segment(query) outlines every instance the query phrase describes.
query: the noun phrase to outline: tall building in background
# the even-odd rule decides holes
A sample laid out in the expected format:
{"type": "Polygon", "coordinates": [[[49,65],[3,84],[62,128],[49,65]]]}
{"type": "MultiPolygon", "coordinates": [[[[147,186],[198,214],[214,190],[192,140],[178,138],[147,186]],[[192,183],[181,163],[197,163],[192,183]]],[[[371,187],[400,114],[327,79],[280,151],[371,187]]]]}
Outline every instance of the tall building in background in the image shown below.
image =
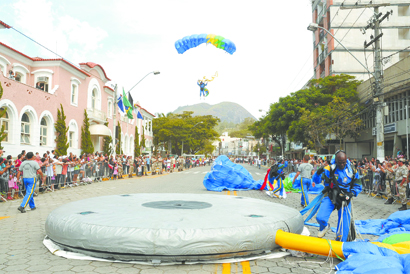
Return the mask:
{"type": "MultiPolygon", "coordinates": [[[[373,7],[363,8],[356,8],[354,7],[370,4],[390,3],[390,6],[382,7],[378,9],[384,14],[389,11],[392,11],[392,15],[381,24],[383,35],[381,40],[383,64],[383,69],[387,68],[410,55],[410,0],[391,0],[387,1],[379,0],[367,1],[353,0],[312,0],[312,22],[316,23],[320,26],[327,29],[373,73],[374,67],[374,55],[372,46],[365,49],[364,42],[369,42],[373,33],[373,29],[363,30],[374,13],[373,7]]],[[[348,74],[354,76],[359,80],[366,80],[370,77],[367,71],[337,42],[329,35],[324,31],[319,29],[313,33],[314,61],[314,74],[315,78],[320,78],[331,75],[344,74],[348,74]]]]}

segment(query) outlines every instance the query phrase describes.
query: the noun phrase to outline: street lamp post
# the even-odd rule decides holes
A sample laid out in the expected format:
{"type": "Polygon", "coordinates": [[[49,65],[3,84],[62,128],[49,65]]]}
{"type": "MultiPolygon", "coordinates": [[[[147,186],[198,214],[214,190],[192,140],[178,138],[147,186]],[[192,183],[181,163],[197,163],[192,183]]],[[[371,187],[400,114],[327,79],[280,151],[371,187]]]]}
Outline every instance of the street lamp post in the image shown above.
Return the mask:
{"type": "MultiPolygon", "coordinates": [[[[183,152],[184,140],[182,140],[181,157],[182,155],[183,157],[183,152]]],[[[197,123],[191,128],[191,130],[199,124],[202,124],[204,122],[202,121],[201,121],[197,123]]]]}
{"type": "MultiPolygon", "coordinates": [[[[336,38],[325,28],[321,27],[315,23],[310,23],[307,29],[314,32],[318,29],[322,29],[328,34],[344,48],[363,68],[370,74],[374,77],[376,86],[375,88],[376,92],[375,91],[376,96],[380,96],[381,97],[377,98],[378,104],[376,110],[376,131],[377,153],[377,158],[380,162],[384,161],[384,140],[383,111],[382,106],[383,108],[383,96],[381,96],[380,72],[381,70],[379,69],[374,72],[370,72],[368,68],[362,63],[336,38]]],[[[376,68],[377,63],[374,67],[376,68]]],[[[378,63],[380,62],[375,62],[378,63]]],[[[375,100],[376,102],[376,97],[375,100]]]]}
{"type": "MultiPolygon", "coordinates": [[[[117,100],[113,107],[114,107],[113,120],[113,151],[113,155],[115,158],[116,153],[115,149],[116,145],[116,107],[118,103],[117,92],[117,85],[115,85],[114,92],[114,98],[117,100]]],[[[136,86],[144,79],[149,75],[152,73],[155,75],[157,75],[161,73],[158,71],[154,71],[150,72],[146,75],[125,94],[128,95],[132,89],[136,86]]]]}

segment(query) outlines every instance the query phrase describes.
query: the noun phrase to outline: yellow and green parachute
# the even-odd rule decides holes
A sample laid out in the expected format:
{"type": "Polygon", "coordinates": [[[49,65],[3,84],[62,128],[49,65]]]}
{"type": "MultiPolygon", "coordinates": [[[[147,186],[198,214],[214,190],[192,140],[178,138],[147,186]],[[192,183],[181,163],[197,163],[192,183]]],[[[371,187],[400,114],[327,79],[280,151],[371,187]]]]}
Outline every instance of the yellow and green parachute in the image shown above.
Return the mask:
{"type": "Polygon", "coordinates": [[[179,54],[182,54],[189,49],[196,47],[201,44],[206,43],[206,44],[210,43],[216,47],[225,51],[230,54],[233,54],[236,50],[235,44],[231,41],[221,36],[212,34],[201,34],[195,35],[187,36],[183,38],[176,41],[175,43],[175,47],[179,54]]]}

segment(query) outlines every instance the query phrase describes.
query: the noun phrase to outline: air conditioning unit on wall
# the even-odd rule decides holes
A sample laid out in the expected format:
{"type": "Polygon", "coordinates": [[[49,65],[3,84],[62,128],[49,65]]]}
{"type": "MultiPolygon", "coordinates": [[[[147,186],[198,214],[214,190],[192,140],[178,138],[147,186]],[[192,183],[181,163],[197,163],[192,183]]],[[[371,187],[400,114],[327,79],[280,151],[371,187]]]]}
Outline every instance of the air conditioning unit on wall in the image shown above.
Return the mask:
{"type": "Polygon", "coordinates": [[[50,78],[46,77],[38,77],[37,80],[39,82],[48,82],[48,79],[50,78]]]}

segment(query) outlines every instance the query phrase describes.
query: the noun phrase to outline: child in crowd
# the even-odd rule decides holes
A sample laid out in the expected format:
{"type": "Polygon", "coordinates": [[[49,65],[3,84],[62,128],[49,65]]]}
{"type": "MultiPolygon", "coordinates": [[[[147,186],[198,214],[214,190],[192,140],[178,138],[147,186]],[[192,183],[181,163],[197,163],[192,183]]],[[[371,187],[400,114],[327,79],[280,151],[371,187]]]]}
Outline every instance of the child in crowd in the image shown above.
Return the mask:
{"type": "Polygon", "coordinates": [[[118,166],[116,162],[115,164],[113,174],[114,181],[115,180],[117,180],[118,170],[118,166]]]}

